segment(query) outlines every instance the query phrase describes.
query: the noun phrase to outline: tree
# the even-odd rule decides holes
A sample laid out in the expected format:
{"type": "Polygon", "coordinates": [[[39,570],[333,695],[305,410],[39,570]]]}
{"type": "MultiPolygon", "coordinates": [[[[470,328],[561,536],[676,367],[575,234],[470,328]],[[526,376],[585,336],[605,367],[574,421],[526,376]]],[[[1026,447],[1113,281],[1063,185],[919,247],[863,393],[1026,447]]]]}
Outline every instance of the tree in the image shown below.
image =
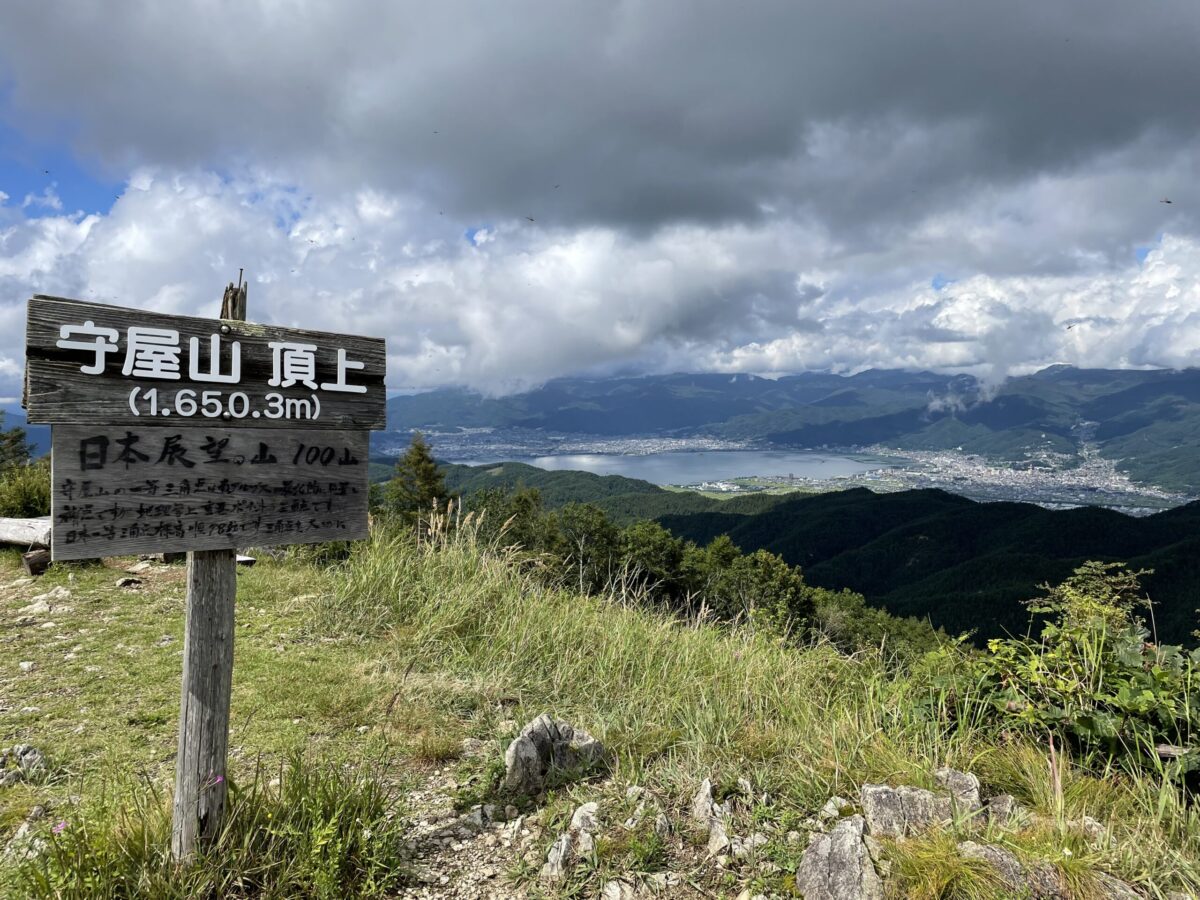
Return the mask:
{"type": "Polygon", "coordinates": [[[4,412],[0,410],[0,472],[14,466],[27,464],[31,457],[31,450],[25,430],[20,427],[13,427],[4,431],[4,412]]]}
{"type": "Polygon", "coordinates": [[[430,513],[435,505],[452,498],[446,488],[444,474],[439,468],[432,454],[430,447],[420,432],[414,432],[409,448],[397,461],[394,475],[384,488],[385,508],[409,522],[416,522],[430,513]]]}

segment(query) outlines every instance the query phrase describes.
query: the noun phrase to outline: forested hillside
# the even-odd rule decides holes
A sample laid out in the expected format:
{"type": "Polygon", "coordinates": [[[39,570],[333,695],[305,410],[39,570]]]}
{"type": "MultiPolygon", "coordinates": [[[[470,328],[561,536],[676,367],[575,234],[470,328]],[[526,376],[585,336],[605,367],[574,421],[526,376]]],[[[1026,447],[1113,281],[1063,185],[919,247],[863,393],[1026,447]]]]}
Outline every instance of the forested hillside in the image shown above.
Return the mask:
{"type": "Polygon", "coordinates": [[[802,568],[807,582],[836,591],[845,588],[863,594],[869,602],[896,615],[926,619],[950,632],[974,631],[978,639],[1026,631],[1030,614],[1022,602],[1036,595],[1040,584],[1059,581],[1088,559],[1129,561],[1134,567],[1155,570],[1144,580],[1157,602],[1153,615],[1161,640],[1191,644],[1200,604],[1200,501],[1142,519],[1099,508],[1052,510],[1026,503],[981,503],[935,489],[881,494],[862,489],[807,495],[749,494],[721,501],[690,492],[670,491],[633,479],[576,472],[549,472],[515,462],[489,466],[447,466],[447,488],[464,496],[536,488],[545,507],[556,510],[571,502],[595,505],[614,525],[627,525],[640,520],[656,520],[676,536],[702,546],[724,534],[746,553],[763,548],[802,568]]]}
{"type": "Polygon", "coordinates": [[[952,632],[974,630],[981,638],[1025,631],[1029,614],[1021,602],[1035,595],[1039,584],[1058,581],[1087,559],[1118,560],[1155,571],[1144,580],[1158,604],[1154,611],[1159,636],[1163,641],[1191,643],[1200,591],[1200,502],[1141,519],[1098,508],[1051,510],[1025,503],[979,503],[934,489],[883,494],[856,489],[784,500],[755,515],[719,510],[657,518],[675,535],[700,542],[725,533],[743,550],[767,549],[802,568],[811,584],[855,590],[894,614],[926,618],[952,632]]]}

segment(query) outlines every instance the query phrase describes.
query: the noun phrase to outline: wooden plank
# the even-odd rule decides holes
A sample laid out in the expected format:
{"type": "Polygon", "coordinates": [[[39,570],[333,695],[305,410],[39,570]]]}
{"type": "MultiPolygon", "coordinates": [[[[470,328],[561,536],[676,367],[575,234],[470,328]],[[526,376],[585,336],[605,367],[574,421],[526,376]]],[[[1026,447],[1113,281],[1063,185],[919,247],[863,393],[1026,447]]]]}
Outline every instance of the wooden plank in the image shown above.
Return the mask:
{"type": "MultiPolygon", "coordinates": [[[[227,798],[226,765],[235,633],[236,563],[234,550],[222,549],[187,553],[187,599],[175,791],[173,801],[171,852],[176,862],[192,857],[198,842],[209,843],[220,833],[227,798]]],[[[246,290],[240,279],[237,288],[230,282],[223,295],[221,318],[245,320],[246,290]]]]}
{"type": "Polygon", "coordinates": [[[368,534],[367,432],[204,427],[55,425],[52,432],[52,554],[56,561],[114,555],[261,546],[365,538],[368,534]]]}
{"type": "Polygon", "coordinates": [[[231,550],[189,553],[187,610],[183,653],[184,661],[175,790],[173,801],[172,854],[177,861],[192,856],[199,841],[207,842],[219,833],[227,797],[226,766],[235,627],[236,568],[231,550]]]}
{"type": "Polygon", "coordinates": [[[386,426],[385,343],[382,339],[223,320],[169,315],[39,295],[28,301],[25,404],[30,423],[75,423],[99,421],[112,425],[144,425],[148,418],[164,421],[219,422],[231,427],[278,428],[381,429],[386,426]],[[222,382],[215,378],[232,378],[235,342],[239,368],[236,381],[222,382]],[[211,352],[215,335],[219,352],[215,369],[211,352]],[[148,335],[139,329],[160,329],[166,334],[148,335]]]}
{"type": "Polygon", "coordinates": [[[27,547],[48,547],[50,542],[51,524],[51,516],[30,518],[0,518],[0,544],[8,544],[27,547]]]}

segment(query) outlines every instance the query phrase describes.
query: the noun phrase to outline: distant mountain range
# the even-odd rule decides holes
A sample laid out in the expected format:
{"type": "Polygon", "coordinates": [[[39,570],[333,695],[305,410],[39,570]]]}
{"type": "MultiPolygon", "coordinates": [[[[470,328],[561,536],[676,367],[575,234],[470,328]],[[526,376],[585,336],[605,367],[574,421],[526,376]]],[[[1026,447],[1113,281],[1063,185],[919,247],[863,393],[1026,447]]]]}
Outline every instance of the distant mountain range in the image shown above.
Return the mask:
{"type": "Polygon", "coordinates": [[[1041,583],[1058,583],[1086,560],[1126,561],[1135,567],[1155,570],[1143,580],[1155,605],[1154,618],[1160,640],[1193,645],[1200,599],[1200,501],[1140,519],[1095,507],[1052,511],[1028,503],[980,503],[936,489],[882,494],[856,489],[813,495],[748,495],[718,500],[690,492],[670,491],[637,479],[561,471],[549,472],[518,463],[446,467],[448,487],[465,495],[490,487],[536,486],[548,508],[574,501],[595,503],[621,525],[639,519],[656,519],[676,535],[703,544],[724,533],[744,550],[766,549],[801,567],[808,582],[833,589],[850,588],[894,614],[928,619],[952,633],[974,631],[978,639],[1025,632],[1030,616],[1022,601],[1038,596],[1041,583]]]}
{"type": "Polygon", "coordinates": [[[694,374],[597,379],[562,378],[528,392],[494,399],[459,388],[395,397],[388,401],[389,429],[397,432],[475,427],[516,428],[610,436],[651,435],[707,435],[787,448],[845,447],[881,444],[909,450],[961,450],[999,458],[1016,459],[1044,451],[1074,454],[1086,440],[1135,479],[1172,490],[1200,492],[1200,370],[1087,370],[1055,365],[1032,375],[1010,379],[992,392],[972,376],[874,369],[850,376],[810,372],[772,380],[749,375],[694,374]]]}

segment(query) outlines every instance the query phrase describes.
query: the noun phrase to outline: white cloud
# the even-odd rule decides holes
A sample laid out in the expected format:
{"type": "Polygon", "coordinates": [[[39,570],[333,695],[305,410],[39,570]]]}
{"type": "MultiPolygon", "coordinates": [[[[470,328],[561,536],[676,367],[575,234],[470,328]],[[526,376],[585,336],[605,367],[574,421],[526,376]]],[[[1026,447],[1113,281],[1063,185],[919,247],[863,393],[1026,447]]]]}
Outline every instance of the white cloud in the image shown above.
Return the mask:
{"type": "Polygon", "coordinates": [[[0,393],[18,391],[23,321],[20,298],[39,291],[175,313],[214,315],[223,285],[246,266],[252,320],[388,337],[390,385],[394,390],[460,382],[498,393],[577,371],[716,369],[767,374],[813,368],[919,367],[971,371],[991,380],[1058,362],[1084,366],[1186,366],[1200,363],[1200,241],[1167,233],[1142,261],[1073,274],[968,276],[938,290],[908,274],[923,267],[919,241],[908,266],[896,268],[893,248],[847,251],[816,224],[790,219],[750,225],[674,225],[635,235],[610,228],[546,229],[509,222],[494,225],[486,242],[462,241],[462,232],[415,198],[373,191],[315,196],[268,179],[146,169],[138,172],[108,216],[23,216],[10,208],[0,230],[0,393]]]}

